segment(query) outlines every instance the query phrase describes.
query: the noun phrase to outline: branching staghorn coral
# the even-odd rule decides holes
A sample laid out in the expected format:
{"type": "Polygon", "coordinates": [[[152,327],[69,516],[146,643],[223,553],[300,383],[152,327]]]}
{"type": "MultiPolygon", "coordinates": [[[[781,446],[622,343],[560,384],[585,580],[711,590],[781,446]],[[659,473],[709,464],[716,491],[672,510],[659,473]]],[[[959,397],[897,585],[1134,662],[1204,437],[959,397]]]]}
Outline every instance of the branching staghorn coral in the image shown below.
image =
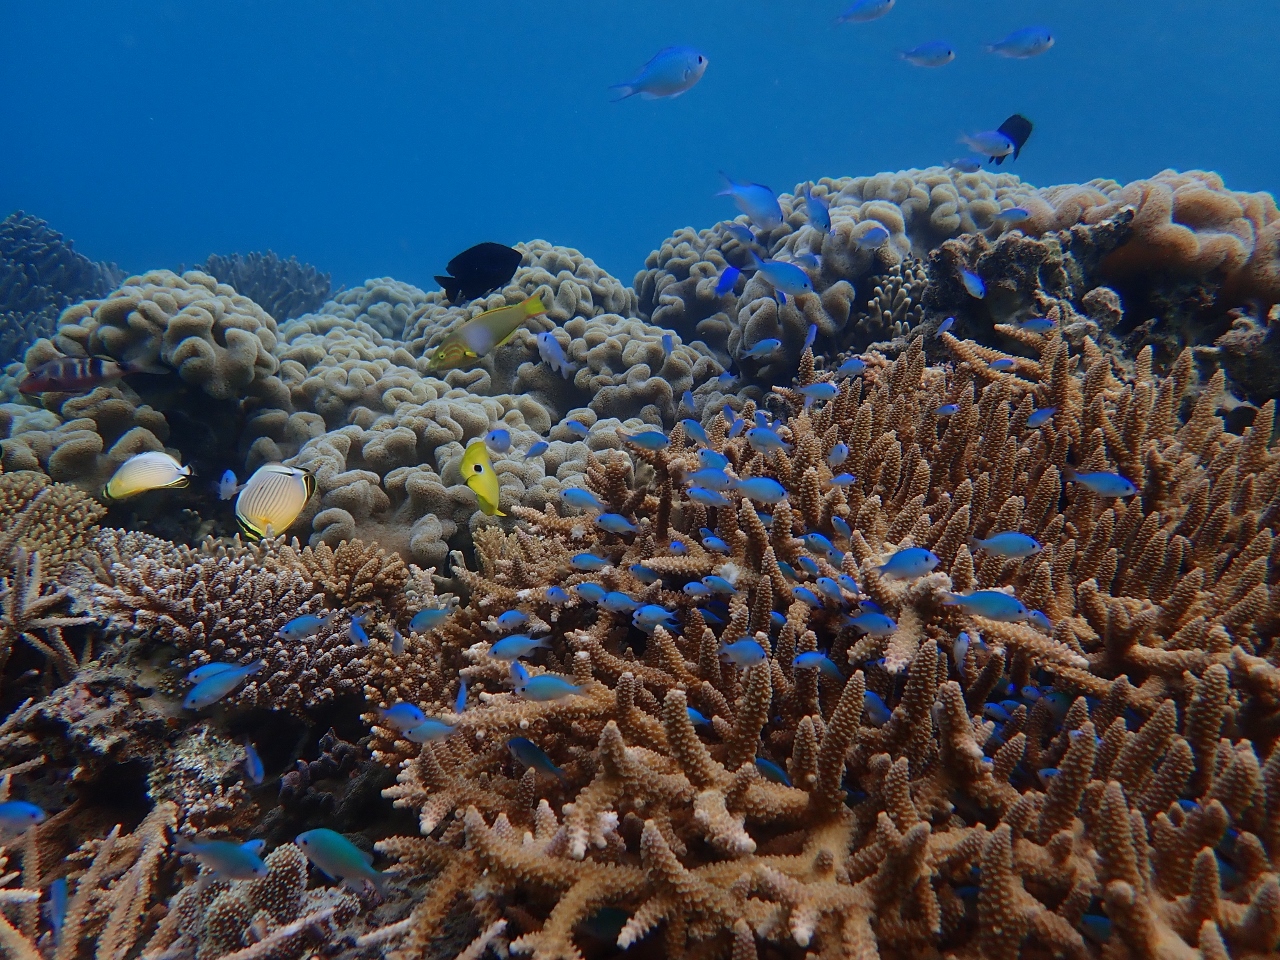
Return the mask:
{"type": "Polygon", "coordinates": [[[401,958],[427,955],[442,917],[470,909],[477,930],[538,958],[579,958],[583,924],[621,910],[620,947],[657,935],[669,956],[899,957],[941,950],[960,956],[1092,955],[1100,938],[1112,956],[1250,955],[1280,946],[1275,870],[1280,852],[1280,671],[1273,658],[1280,604],[1273,566],[1280,470],[1269,403],[1242,437],[1225,433],[1215,410],[1222,375],[1202,386],[1186,417],[1179,412],[1194,383],[1189,353],[1158,377],[1147,350],[1127,374],[1087,337],[1079,354],[1057,335],[1040,338],[1038,358],[993,372],[994,351],[944,334],[951,367],[927,367],[920,340],[806,412],[801,394],[780,390],[793,415],[780,430],[791,452],[757,453],[716,414],[706,428],[736,477],[773,476],[789,495],[768,509],[730,492],[731,506],[711,509],[686,499],[681,478],[697,467],[693,446],[674,433],[670,449],[600,456],[586,477],[605,505],[637,525],[635,534],[599,533],[590,518],[515,508],[519,529],[477,540],[479,571],[458,569],[473,598],[431,640],[431,668],[381,702],[376,681],[365,692],[383,708],[403,697],[456,726],[448,740],[416,746],[378,725],[374,754],[401,772],[388,797],[419,813],[423,836],[382,842],[403,873],[436,877],[411,918],[385,935],[401,958]],[[577,695],[541,702],[515,696],[506,663],[488,655],[491,616],[515,607],[550,628],[548,648],[525,665],[532,676],[558,672],[580,686],[577,695]],[[679,630],[634,631],[628,617],[575,597],[574,585],[589,582],[671,610],[679,630]],[[1048,618],[1050,629],[967,614],[945,598],[979,589],[1009,590],[1048,618]],[[904,583],[876,572],[892,552],[916,544],[940,558],[938,570],[904,583]],[[1107,500],[1066,478],[1068,469],[1121,472],[1139,487],[1137,498],[1107,500]],[[793,574],[816,589],[804,560],[822,575],[855,577],[860,591],[814,605],[793,594],[793,574]],[[1033,535],[1045,549],[1026,559],[1001,559],[970,544],[1003,529],[1033,535]],[[897,622],[890,636],[872,636],[845,623],[845,608],[868,597],[897,622]],[[546,750],[562,777],[523,768],[506,747],[518,735],[546,750]],[[721,605],[689,596],[683,584],[720,575],[738,591],[721,605]],[[754,638],[769,652],[762,662],[740,668],[720,658],[722,645],[754,638]],[[832,487],[826,452],[846,442],[854,484],[832,487]],[[841,678],[792,665],[796,654],[825,649],[841,678]],[[588,549],[609,562],[598,572],[574,572],[569,558],[588,549]],[[799,537],[815,531],[834,540],[838,554],[813,554],[799,537]],[[708,526],[731,552],[713,553],[692,534],[708,526]],[[1059,411],[1045,426],[1027,428],[1030,412],[1053,405],[1059,411]],[[459,673],[471,687],[465,711],[454,713],[459,673]],[[546,598],[550,585],[569,589],[567,605],[546,598]]]}

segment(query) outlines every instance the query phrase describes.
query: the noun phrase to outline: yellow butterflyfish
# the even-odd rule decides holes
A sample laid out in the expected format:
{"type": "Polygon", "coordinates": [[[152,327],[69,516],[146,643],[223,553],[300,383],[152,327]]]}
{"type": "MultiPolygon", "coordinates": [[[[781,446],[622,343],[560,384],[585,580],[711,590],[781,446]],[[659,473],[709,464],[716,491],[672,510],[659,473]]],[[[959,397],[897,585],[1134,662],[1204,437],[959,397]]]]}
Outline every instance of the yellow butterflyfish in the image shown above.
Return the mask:
{"type": "Polygon", "coordinates": [[[427,371],[446,370],[461,367],[507,342],[517,329],[530,317],[543,314],[547,311],[539,295],[513,305],[508,305],[484,312],[466,321],[443,341],[429,357],[427,371]]]}
{"type": "Polygon", "coordinates": [[[105,500],[119,500],[151,490],[187,486],[192,471],[189,466],[184,466],[168,454],[160,451],[149,451],[134,455],[122,464],[105,486],[103,493],[105,500]]]}
{"type": "Polygon", "coordinates": [[[476,495],[482,512],[488,516],[506,516],[499,508],[500,492],[499,481],[490,461],[484,441],[480,437],[470,441],[464,453],[460,468],[465,482],[476,495]]]}
{"type": "Polygon", "coordinates": [[[316,478],[307,471],[277,463],[268,463],[260,467],[247,481],[237,497],[235,511],[238,524],[249,539],[281,535],[295,522],[316,490],[316,478]]]}

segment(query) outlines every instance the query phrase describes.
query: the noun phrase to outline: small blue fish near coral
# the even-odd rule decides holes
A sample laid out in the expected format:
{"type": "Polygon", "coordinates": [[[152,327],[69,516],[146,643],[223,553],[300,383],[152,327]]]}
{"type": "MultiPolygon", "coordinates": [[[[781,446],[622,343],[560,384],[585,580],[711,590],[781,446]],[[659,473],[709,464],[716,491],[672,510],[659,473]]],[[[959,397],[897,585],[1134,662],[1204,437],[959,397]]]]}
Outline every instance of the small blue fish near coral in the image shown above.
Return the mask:
{"type": "Polygon", "coordinates": [[[716,451],[709,449],[700,449],[697,455],[700,467],[706,469],[711,469],[724,470],[728,465],[728,460],[724,455],[716,451]]]}
{"type": "Polygon", "coordinates": [[[359,881],[368,881],[384,896],[389,876],[372,868],[372,854],[365,853],[340,834],[327,828],[317,828],[298,835],[295,841],[310,861],[329,877],[342,880],[349,885],[355,885],[359,881]]]}
{"type": "Polygon", "coordinates": [[[514,634],[496,642],[490,647],[489,654],[498,659],[510,661],[522,658],[527,656],[537,649],[547,649],[550,645],[546,638],[532,638],[523,634],[514,634]]]}
{"type": "Polygon", "coordinates": [[[570,566],[575,570],[583,572],[595,572],[610,566],[610,561],[591,553],[580,553],[573,556],[570,561],[570,566]]]}
{"type": "Polygon", "coordinates": [[[545,441],[539,440],[530,446],[524,455],[526,460],[531,458],[540,456],[546,452],[549,448],[549,444],[545,441]]]}
{"type": "Polygon", "coordinates": [[[590,433],[590,428],[577,419],[565,420],[562,425],[573,435],[581,439],[586,439],[590,433]]]}
{"type": "Polygon", "coordinates": [[[850,473],[845,472],[836,475],[824,482],[824,486],[829,487],[847,487],[856,482],[856,477],[850,473]]]}
{"type": "Polygon", "coordinates": [[[1051,420],[1058,410],[1054,407],[1047,407],[1035,411],[1027,418],[1027,426],[1030,428],[1039,428],[1051,420]]]}
{"type": "Polygon", "coordinates": [[[828,203],[822,198],[813,195],[810,184],[805,184],[803,190],[809,226],[820,233],[825,234],[831,232],[831,222],[828,203]]]}
{"type": "Polygon", "coordinates": [[[630,613],[638,606],[638,602],[626,594],[618,591],[612,591],[607,593],[600,603],[601,607],[611,612],[630,613]]]}
{"type": "Polygon", "coordinates": [[[596,517],[594,525],[607,532],[617,534],[635,533],[638,529],[637,525],[631,522],[621,515],[612,513],[603,513],[596,517]]]}
{"type": "Polygon", "coordinates": [[[468,697],[468,684],[465,677],[460,677],[458,689],[453,706],[455,714],[462,714],[466,709],[468,697]]]}
{"type": "Polygon", "coordinates": [[[544,592],[545,599],[550,603],[557,606],[567,603],[569,599],[567,592],[562,588],[558,586],[548,586],[544,592]]]}
{"type": "Polygon", "coordinates": [[[644,66],[636,77],[623,83],[613,85],[609,88],[620,92],[615,102],[637,95],[646,100],[669,99],[682,95],[700,81],[708,65],[708,60],[703,54],[693,48],[681,46],[671,46],[660,51],[644,66]]]}
{"type": "Polygon", "coordinates": [[[572,487],[562,488],[560,495],[561,501],[567,506],[577,509],[591,509],[603,512],[606,508],[596,495],[586,490],[572,487]]]}
{"type": "Polygon", "coordinates": [[[815,609],[821,609],[823,606],[823,602],[813,591],[806,587],[802,586],[796,586],[792,588],[793,598],[803,602],[815,609]]]}
{"type": "Polygon", "coordinates": [[[755,640],[743,639],[730,644],[720,644],[719,653],[721,658],[727,660],[740,668],[745,668],[763,662],[767,655],[763,647],[755,640]]]}
{"type": "Polygon", "coordinates": [[[696,599],[700,599],[712,596],[712,590],[701,582],[688,582],[682,588],[682,592],[688,596],[696,599]]]}
{"type": "Polygon", "coordinates": [[[486,445],[492,450],[497,453],[505,453],[509,451],[511,447],[511,436],[509,431],[504,428],[495,427],[486,432],[483,438],[486,445]]]}
{"type": "Polygon", "coordinates": [[[633,564],[628,568],[632,575],[646,585],[660,581],[662,579],[661,574],[642,564],[633,564]]]}
{"type": "Polygon", "coordinates": [[[554,701],[581,694],[584,688],[573,684],[561,677],[549,674],[544,674],[534,677],[530,677],[515,686],[516,694],[525,699],[538,702],[554,701]]]}
{"type": "MultiPolygon", "coordinates": [[[[814,292],[812,282],[804,270],[792,263],[774,260],[762,260],[755,252],[751,251],[752,260],[758,272],[779,294],[797,296],[814,292]]],[[[785,295],[782,300],[785,304],[785,295]]]]}
{"type": "Polygon", "coordinates": [[[565,352],[559,342],[550,330],[537,334],[536,341],[540,359],[554,372],[559,373],[564,379],[568,379],[575,368],[567,359],[565,352]]]}
{"type": "Polygon", "coordinates": [[[261,857],[266,841],[259,839],[241,843],[218,840],[196,841],[180,835],[175,840],[175,848],[178,852],[192,855],[217,878],[225,880],[252,880],[267,877],[269,870],[261,857]]]}
{"type": "Polygon", "coordinates": [[[589,603],[598,603],[603,600],[607,592],[603,587],[597,583],[579,583],[573,587],[574,593],[581,599],[589,603]]]}
{"type": "Polygon", "coordinates": [[[848,377],[857,376],[865,372],[867,368],[866,362],[859,357],[854,356],[847,359],[836,369],[835,374],[839,377],[848,377]]]}
{"type": "Polygon", "coordinates": [[[1017,622],[1027,619],[1029,611],[1022,602],[1013,596],[999,591],[983,590],[964,595],[944,592],[944,604],[958,606],[967,613],[1002,622],[1017,622]]]}
{"type": "Polygon", "coordinates": [[[954,316],[950,316],[945,319],[939,325],[935,333],[935,337],[940,337],[945,333],[949,332],[954,326],[956,321],[954,316]]]}
{"type": "Polygon", "coordinates": [[[864,708],[871,723],[876,726],[882,726],[890,720],[892,713],[879,695],[873,691],[865,691],[864,696],[864,708]]]}
{"type": "Polygon", "coordinates": [[[687,475],[683,478],[687,484],[721,492],[731,490],[736,482],[722,469],[703,468],[687,475]]]}
{"type": "Polygon", "coordinates": [[[669,440],[663,433],[656,431],[643,431],[637,434],[631,435],[619,431],[618,436],[626,442],[645,450],[653,451],[662,450],[669,446],[669,440]]]}
{"type": "Polygon", "coordinates": [[[403,732],[403,736],[412,742],[423,744],[429,742],[446,740],[454,732],[454,728],[451,724],[432,718],[428,718],[421,723],[403,732]]]}
{"type": "Polygon", "coordinates": [[[691,419],[682,419],[680,424],[687,437],[699,444],[706,446],[710,445],[710,440],[704,428],[698,421],[691,419]]]}
{"type": "Polygon", "coordinates": [[[201,709],[215,703],[231,692],[248,678],[263,669],[265,661],[255,659],[252,663],[216,673],[204,679],[189,692],[182,705],[186,709],[201,709]]]}
{"type": "Polygon", "coordinates": [[[727,542],[713,535],[703,536],[701,542],[704,548],[710,552],[728,555],[732,551],[727,542]]]}
{"type": "Polygon", "coordinates": [[[873,611],[846,618],[845,624],[856,628],[873,637],[881,637],[888,636],[895,632],[897,628],[896,621],[882,613],[873,611]]]}
{"type": "Polygon", "coordinates": [[[258,785],[263,782],[265,774],[264,766],[260,757],[252,742],[245,740],[244,747],[246,756],[243,765],[246,775],[252,784],[258,785]]]}
{"type": "Polygon", "coordinates": [[[188,682],[196,684],[208,677],[229,670],[236,668],[236,664],[221,662],[216,662],[203,665],[189,672],[185,678],[188,682]]]}
{"type": "Polygon", "coordinates": [[[736,182],[721,171],[721,176],[725,183],[725,189],[717,193],[716,196],[728,196],[732,198],[740,211],[745,214],[758,228],[769,229],[782,225],[782,211],[776,195],[768,186],[747,182],[736,182]]]}
{"type": "Polygon", "coordinates": [[[977,299],[983,299],[986,294],[985,284],[979,276],[972,272],[966,269],[961,269],[960,273],[962,282],[969,295],[977,299]]]}
{"type": "Polygon", "coordinates": [[[834,399],[838,394],[838,389],[834,383],[826,382],[820,382],[796,388],[795,392],[800,393],[804,398],[804,409],[808,410],[816,400],[827,401],[834,399]]]}
{"type": "Polygon", "coordinates": [[[764,758],[755,758],[755,766],[758,771],[766,780],[786,786],[791,787],[792,783],[786,771],[777,764],[764,758]]]}
{"type": "Polygon", "coordinates": [[[871,250],[878,248],[890,239],[890,232],[881,224],[873,222],[868,226],[857,236],[853,238],[860,249],[871,250]]]}
{"type": "Polygon", "coordinates": [[[981,169],[981,165],[979,161],[971,157],[962,157],[953,159],[946,164],[947,168],[955,169],[963,173],[976,173],[981,169]]]}
{"type": "Polygon", "coordinates": [[[396,704],[389,708],[378,710],[379,716],[385,724],[400,732],[404,732],[426,721],[427,717],[419,707],[410,703],[402,702],[396,704]]]}
{"type": "Polygon", "coordinates": [[[948,418],[958,413],[960,408],[958,404],[951,403],[943,405],[938,408],[937,415],[942,418],[948,418]]]}
{"type": "Polygon", "coordinates": [[[772,504],[777,503],[786,498],[786,489],[775,480],[765,477],[756,477],[751,479],[739,480],[734,487],[740,495],[757,502],[772,504]]]}
{"type": "Polygon", "coordinates": [[[1138,491],[1133,482],[1114,472],[1092,472],[1080,473],[1067,466],[1064,470],[1065,477],[1070,481],[1080,485],[1101,497],[1127,497],[1135,495],[1138,491]]]}
{"type": "MultiPolygon", "coordinates": [[[[731,237],[745,246],[755,245],[757,239],[748,225],[734,221],[726,221],[722,225],[726,233],[731,237]]],[[[726,272],[730,269],[734,269],[736,274],[736,268],[727,267],[726,272]]]]}
{"type": "Polygon", "coordinates": [[[989,362],[988,366],[991,370],[999,372],[1007,372],[1013,370],[1016,366],[1016,361],[1014,358],[1002,357],[989,362]]]}
{"type": "Polygon", "coordinates": [[[731,505],[731,501],[720,492],[699,486],[693,486],[687,492],[689,499],[698,504],[711,507],[726,507],[731,505]]]}
{"type": "Polygon", "coordinates": [[[337,611],[332,611],[322,616],[314,614],[306,614],[296,617],[288,622],[275,633],[278,638],[291,641],[298,641],[306,639],[314,635],[322,628],[330,625],[337,615],[337,611]]]}
{"type": "Polygon", "coordinates": [[[741,273],[737,267],[730,265],[723,270],[715,288],[716,295],[722,297],[732,291],[741,273]]]}
{"type": "Polygon", "coordinates": [[[694,726],[705,726],[710,727],[711,723],[709,719],[693,707],[687,707],[686,710],[687,715],[694,726]]]}
{"type": "Polygon", "coordinates": [[[1011,226],[1018,225],[1024,223],[1030,219],[1031,215],[1030,211],[1023,207],[1016,206],[1002,210],[993,217],[993,221],[1002,222],[1011,226]]]}
{"type": "Polygon", "coordinates": [[[16,836],[21,834],[31,827],[43,823],[46,818],[45,812],[38,806],[26,801],[13,800],[0,803],[0,836],[16,836]]]}
{"type": "Polygon", "coordinates": [[[505,631],[519,628],[524,626],[528,623],[529,619],[527,615],[521,611],[513,609],[505,612],[497,617],[495,622],[499,630],[505,631]]]}
{"type": "Polygon", "coordinates": [[[218,485],[218,489],[219,499],[225,501],[233,499],[241,488],[238,484],[236,473],[228,468],[223,474],[218,485]]]}
{"type": "Polygon", "coordinates": [[[963,135],[959,141],[975,153],[987,157],[992,160],[1002,159],[1014,153],[1016,146],[1011,138],[999,131],[981,131],[976,133],[963,135]]]}
{"type": "Polygon", "coordinates": [[[900,53],[900,58],[916,66],[931,68],[941,67],[955,60],[955,53],[950,43],[939,40],[923,43],[909,50],[900,53]]]}
{"type": "Polygon", "coordinates": [[[54,943],[59,944],[67,912],[68,902],[68,887],[67,880],[64,876],[55,879],[50,883],[48,900],[44,906],[44,910],[53,934],[54,943]]]}
{"type": "Polygon", "coordinates": [[[984,46],[987,52],[1014,59],[1028,59],[1044,53],[1054,45],[1054,38],[1047,28],[1033,26],[1016,30],[1005,37],[984,46]]]}
{"type": "Polygon", "coordinates": [[[929,550],[917,547],[911,547],[896,552],[882,565],[877,568],[881,576],[887,579],[911,579],[926,575],[939,565],[940,559],[929,550]]]}
{"type": "Polygon", "coordinates": [[[842,682],[844,678],[835,663],[821,651],[810,651],[796,656],[793,660],[793,668],[804,669],[817,669],[823,674],[838,682],[842,682]]]}
{"type": "Polygon", "coordinates": [[[833,446],[826,459],[827,465],[833,469],[843,464],[847,458],[850,451],[848,445],[842,442],[838,442],[833,446]]]}
{"type": "Polygon", "coordinates": [[[409,625],[411,632],[422,633],[440,627],[445,621],[451,612],[451,608],[429,608],[418,612],[410,621],[409,625]]]}
{"type": "Polygon", "coordinates": [[[842,13],[837,19],[836,23],[860,23],[873,21],[886,15],[894,6],[896,0],[857,0],[842,13]]]}
{"type": "Polygon", "coordinates": [[[1007,531],[994,534],[986,539],[970,538],[970,546],[1006,558],[1023,558],[1036,555],[1043,550],[1042,545],[1032,537],[1013,531],[1007,531]]]}
{"type": "Polygon", "coordinates": [[[563,770],[555,764],[546,753],[529,739],[522,737],[514,737],[507,742],[508,749],[514,759],[525,767],[556,777],[562,782],[567,783],[567,778],[563,770]]]}
{"type": "Polygon", "coordinates": [[[369,642],[369,637],[364,624],[367,615],[362,614],[352,616],[348,625],[348,634],[354,642],[362,646],[368,646],[369,642]]]}
{"type": "Polygon", "coordinates": [[[674,613],[659,605],[647,604],[640,607],[633,612],[632,621],[634,626],[646,633],[652,634],[657,626],[662,626],[669,631],[674,630],[677,626],[674,613]]]}
{"type": "Polygon", "coordinates": [[[672,334],[667,333],[661,336],[661,344],[664,356],[664,358],[669,358],[674,349],[674,340],[672,334]]]}
{"type": "Polygon", "coordinates": [[[714,593],[729,596],[737,596],[738,592],[735,587],[724,578],[716,575],[703,576],[701,583],[714,593]]]}
{"type": "Polygon", "coordinates": [[[746,432],[746,437],[749,444],[754,450],[763,453],[767,453],[778,450],[790,453],[792,445],[782,440],[773,429],[758,427],[754,427],[746,432]]]}

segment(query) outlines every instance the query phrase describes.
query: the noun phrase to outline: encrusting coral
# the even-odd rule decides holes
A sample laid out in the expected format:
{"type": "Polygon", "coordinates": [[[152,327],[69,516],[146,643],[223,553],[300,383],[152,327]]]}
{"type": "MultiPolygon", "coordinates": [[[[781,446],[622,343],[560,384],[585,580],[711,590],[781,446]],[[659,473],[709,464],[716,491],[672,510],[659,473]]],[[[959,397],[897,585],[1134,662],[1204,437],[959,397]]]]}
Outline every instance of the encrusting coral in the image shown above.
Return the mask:
{"type": "MultiPolygon", "coordinates": [[[[1159,938],[1249,955],[1280,947],[1280,904],[1275,881],[1280,753],[1259,754],[1280,728],[1277,667],[1268,659],[1280,620],[1280,597],[1268,574],[1275,551],[1280,455],[1270,444],[1274,403],[1243,436],[1226,435],[1213,411],[1221,376],[1205,386],[1185,420],[1178,414],[1192,379],[1189,353],[1163,378],[1151,372],[1149,350],[1126,377],[1088,339],[1079,355],[1055,335],[1016,374],[990,372],[991,349],[944,335],[954,367],[927,367],[918,338],[899,359],[841,387],[834,400],[806,412],[790,391],[792,453],[757,454],[716,415],[708,431],[738,477],[773,476],[789,491],[766,523],[748,498],[711,512],[681,495],[679,477],[696,466],[692,443],[598,460],[587,475],[594,492],[639,531],[571,539],[570,528],[590,521],[515,507],[527,529],[477,539],[480,572],[455,569],[472,593],[423,657],[406,660],[395,694],[456,725],[449,740],[415,747],[380,725],[374,749],[401,774],[388,796],[419,813],[424,837],[382,841],[402,872],[436,877],[409,922],[397,925],[398,957],[428,956],[440,922],[455,909],[472,910],[476,931],[503,920],[512,951],[544,958],[580,958],[581,924],[620,910],[619,947],[661,935],[667,955],[860,957],[950,954],[1015,957],[1027,949],[1084,957],[1100,937],[1117,956],[1159,956],[1159,938]],[[514,696],[506,664],[488,655],[487,618],[512,606],[550,627],[548,649],[526,671],[570,676],[578,693],[546,702],[514,696]],[[557,607],[544,590],[588,582],[673,611],[679,633],[632,631],[629,616],[576,600],[557,607]],[[1053,629],[965,614],[945,598],[979,589],[1009,590],[1046,616],[1053,629]],[[856,577],[861,593],[813,603],[793,594],[790,572],[806,560],[824,575],[856,577]],[[1109,501],[1064,477],[1070,467],[1119,470],[1138,485],[1138,498],[1109,501]],[[1017,529],[1045,545],[1037,556],[1013,561],[973,551],[969,538],[1017,529]],[[904,584],[876,572],[888,554],[914,544],[938,556],[939,569],[904,584]],[[891,636],[872,636],[845,622],[843,609],[864,595],[897,622],[891,636]],[[506,749],[512,736],[531,738],[562,769],[560,780],[520,766],[506,749]],[[700,606],[681,586],[716,574],[736,590],[725,606],[700,606]],[[799,534],[818,531],[840,542],[837,519],[853,528],[842,556],[809,555],[799,534]],[[832,487],[824,455],[837,442],[848,443],[853,485],[832,487]],[[755,638],[765,659],[742,669],[720,659],[725,645],[755,638]],[[791,661],[824,648],[840,672],[839,682],[791,661]],[[610,563],[598,574],[570,572],[569,555],[589,548],[610,563]],[[709,524],[732,552],[713,554],[688,532],[709,524]],[[1047,427],[1027,428],[1027,414],[1040,405],[1060,411],[1047,427]],[[465,711],[454,712],[459,672],[471,689],[465,711]],[[947,420],[936,413],[943,400],[961,408],[947,420]],[[711,718],[701,733],[688,706],[711,718]]],[[[806,354],[800,381],[815,377],[806,354]]]]}

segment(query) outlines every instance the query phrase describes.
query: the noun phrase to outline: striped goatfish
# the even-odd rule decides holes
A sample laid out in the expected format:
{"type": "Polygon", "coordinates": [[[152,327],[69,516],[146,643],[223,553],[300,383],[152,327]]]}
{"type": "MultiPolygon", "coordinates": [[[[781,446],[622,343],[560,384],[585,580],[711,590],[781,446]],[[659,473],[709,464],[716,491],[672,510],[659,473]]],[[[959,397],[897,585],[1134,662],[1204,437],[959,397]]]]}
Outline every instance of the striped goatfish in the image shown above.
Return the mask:
{"type": "Polygon", "coordinates": [[[60,357],[41,364],[33,370],[19,383],[18,388],[22,394],[29,395],[50,392],[84,393],[104,383],[108,383],[134,373],[164,374],[170,372],[166,367],[152,365],[141,361],[116,361],[110,358],[94,357],[60,357]]]}
{"type": "Polygon", "coordinates": [[[243,532],[251,540],[283,534],[297,519],[316,489],[315,477],[307,471],[277,463],[269,463],[262,466],[249,478],[237,497],[235,511],[237,520],[243,532]]]}
{"type": "Polygon", "coordinates": [[[451,334],[443,340],[430,357],[427,364],[427,371],[447,370],[461,367],[503,345],[528,318],[546,313],[546,308],[538,295],[513,305],[508,305],[484,312],[466,321],[451,334]]]}

